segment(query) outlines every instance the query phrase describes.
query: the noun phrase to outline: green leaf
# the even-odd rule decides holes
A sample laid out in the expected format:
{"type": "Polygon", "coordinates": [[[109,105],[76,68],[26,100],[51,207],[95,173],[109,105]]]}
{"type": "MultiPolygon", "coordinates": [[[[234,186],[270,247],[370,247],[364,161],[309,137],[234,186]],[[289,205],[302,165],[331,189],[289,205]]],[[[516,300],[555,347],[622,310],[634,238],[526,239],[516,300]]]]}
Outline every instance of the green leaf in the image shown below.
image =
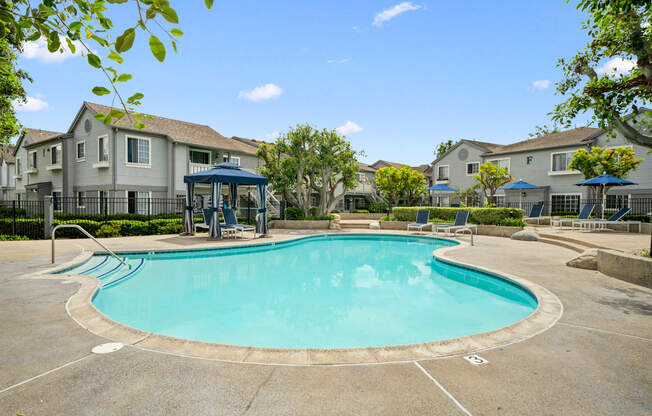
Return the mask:
{"type": "Polygon", "coordinates": [[[76,48],[74,44],[70,39],[66,38],[66,41],[69,48],[72,53],[74,54],[76,50],[76,48]]]}
{"type": "Polygon", "coordinates": [[[213,5],[213,0],[205,0],[205,4],[207,8],[207,9],[211,9],[213,5]]]}
{"type": "Polygon", "coordinates": [[[132,77],[132,75],[130,74],[121,74],[117,79],[118,82],[125,82],[131,79],[132,77]]]}
{"type": "Polygon", "coordinates": [[[56,31],[51,31],[48,37],[48,48],[49,52],[55,52],[61,47],[59,35],[56,31]]]}
{"type": "Polygon", "coordinates": [[[152,35],[149,40],[150,49],[155,57],[159,62],[163,62],[165,59],[166,52],[163,44],[156,36],[152,35]]]}
{"type": "Polygon", "coordinates": [[[94,116],[95,119],[98,120],[102,120],[102,122],[105,118],[107,116],[102,113],[96,113],[94,116]]]}
{"type": "Polygon", "coordinates": [[[183,33],[180,29],[174,28],[170,31],[173,36],[177,37],[181,37],[183,34],[183,33]]]}
{"type": "Polygon", "coordinates": [[[171,41],[171,43],[173,47],[175,53],[177,53],[177,46],[175,41],[171,41]]]}
{"type": "Polygon", "coordinates": [[[111,51],[107,57],[110,59],[115,61],[121,64],[124,60],[120,55],[112,51],[111,51]]]}
{"type": "Polygon", "coordinates": [[[169,22],[174,24],[178,24],[179,22],[177,14],[174,9],[173,9],[169,7],[166,7],[162,9],[161,13],[164,18],[169,22]]]}
{"type": "Polygon", "coordinates": [[[109,117],[113,118],[117,120],[121,119],[125,114],[124,112],[116,109],[112,109],[110,113],[109,112],[109,117]]]}
{"type": "Polygon", "coordinates": [[[125,30],[122,35],[118,36],[115,43],[116,51],[120,53],[128,51],[132,46],[134,42],[135,36],[135,30],[132,28],[125,30]]]}
{"type": "Polygon", "coordinates": [[[89,54],[87,58],[90,65],[96,68],[100,68],[101,66],[101,61],[99,57],[94,54],[89,54]]]}
{"type": "Polygon", "coordinates": [[[92,91],[93,93],[99,96],[110,94],[110,92],[107,88],[98,86],[97,86],[92,89],[92,91]]]}
{"type": "Polygon", "coordinates": [[[145,96],[141,93],[135,93],[135,94],[130,97],[129,97],[127,101],[130,103],[132,103],[143,98],[145,96]]]}
{"type": "Polygon", "coordinates": [[[79,31],[82,27],[82,23],[78,21],[74,22],[72,22],[69,26],[69,30],[73,32],[75,32],[79,31]]]}

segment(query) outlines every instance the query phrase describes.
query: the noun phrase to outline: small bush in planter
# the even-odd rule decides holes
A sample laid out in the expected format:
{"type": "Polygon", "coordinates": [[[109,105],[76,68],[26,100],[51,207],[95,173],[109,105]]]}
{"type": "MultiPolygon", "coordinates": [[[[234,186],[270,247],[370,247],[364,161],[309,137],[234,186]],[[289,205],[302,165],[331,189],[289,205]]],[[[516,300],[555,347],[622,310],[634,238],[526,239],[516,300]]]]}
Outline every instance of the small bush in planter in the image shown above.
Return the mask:
{"type": "Polygon", "coordinates": [[[364,209],[357,209],[353,211],[355,212],[353,213],[368,213],[371,211],[364,209]]]}
{"type": "Polygon", "coordinates": [[[524,227],[527,224],[522,219],[516,218],[505,218],[501,220],[501,226],[524,227]]]}
{"type": "Polygon", "coordinates": [[[387,212],[388,208],[388,206],[385,202],[379,201],[374,201],[369,204],[369,209],[368,209],[370,213],[383,213],[387,212]]]}
{"type": "Polygon", "coordinates": [[[332,213],[336,213],[338,214],[343,212],[341,211],[343,210],[335,209],[330,212],[332,213]]]}
{"type": "Polygon", "coordinates": [[[304,219],[304,214],[302,209],[301,208],[293,207],[289,207],[285,209],[285,216],[286,220],[300,220],[304,219]]]}
{"type": "Polygon", "coordinates": [[[171,222],[164,225],[160,226],[159,231],[160,234],[179,234],[183,232],[184,228],[182,224],[178,223],[171,222]]]}
{"type": "Polygon", "coordinates": [[[100,227],[96,234],[97,237],[104,238],[116,237],[120,236],[120,226],[115,224],[105,224],[100,227]]]}
{"type": "Polygon", "coordinates": [[[309,216],[312,217],[316,217],[318,212],[318,208],[313,206],[309,208],[309,216]]]}

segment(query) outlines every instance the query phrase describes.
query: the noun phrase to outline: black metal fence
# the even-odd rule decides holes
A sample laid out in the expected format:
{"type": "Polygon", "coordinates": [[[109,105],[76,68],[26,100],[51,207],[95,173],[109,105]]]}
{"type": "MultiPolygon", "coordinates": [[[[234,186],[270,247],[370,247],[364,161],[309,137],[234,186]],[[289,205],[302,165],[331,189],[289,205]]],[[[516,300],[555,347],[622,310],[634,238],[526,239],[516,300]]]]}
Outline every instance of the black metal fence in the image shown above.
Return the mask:
{"type": "Polygon", "coordinates": [[[23,236],[33,239],[39,239],[44,237],[44,228],[43,221],[44,205],[43,201],[32,201],[17,200],[13,201],[0,201],[0,235],[23,236]]]}
{"type": "MultiPolygon", "coordinates": [[[[179,233],[183,231],[183,218],[186,198],[140,198],[118,197],[56,197],[52,199],[54,225],[65,223],[75,223],[80,225],[93,235],[99,237],[163,234],[179,233]]],[[[41,239],[45,237],[44,226],[44,201],[0,201],[0,235],[23,236],[33,239],[41,239]]],[[[239,222],[253,224],[257,213],[257,204],[249,194],[240,197],[240,205],[237,210],[239,222]]],[[[203,223],[202,210],[210,205],[209,199],[198,197],[193,202],[195,222],[203,223]]],[[[57,236],[74,238],[81,237],[75,229],[63,229],[57,232],[57,236]]]]}

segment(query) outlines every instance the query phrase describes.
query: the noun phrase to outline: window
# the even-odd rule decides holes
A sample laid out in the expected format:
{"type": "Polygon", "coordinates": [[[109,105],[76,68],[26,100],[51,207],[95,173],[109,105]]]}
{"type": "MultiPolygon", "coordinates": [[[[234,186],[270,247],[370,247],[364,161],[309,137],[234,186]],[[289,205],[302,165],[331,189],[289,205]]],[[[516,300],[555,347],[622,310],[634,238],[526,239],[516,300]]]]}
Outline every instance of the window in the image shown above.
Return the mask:
{"type": "Polygon", "coordinates": [[[503,195],[494,195],[496,207],[504,207],[505,205],[505,196],[503,195]]]}
{"type": "Polygon", "coordinates": [[[472,163],[467,163],[466,167],[467,171],[467,175],[477,174],[479,171],[479,167],[480,163],[478,162],[470,162],[472,163]]]}
{"type": "Polygon", "coordinates": [[[77,207],[80,208],[85,208],[86,193],[84,192],[77,192],[77,207]]]}
{"type": "Polygon", "coordinates": [[[629,206],[628,204],[629,196],[627,195],[606,195],[606,205],[605,210],[611,210],[616,211],[629,206]]]}
{"type": "Polygon", "coordinates": [[[85,158],[85,141],[81,141],[76,143],[76,157],[78,161],[84,160],[85,158]]]}
{"type": "Polygon", "coordinates": [[[16,158],[15,160],[16,166],[16,175],[20,175],[22,171],[21,159],[20,158],[16,158]]]}
{"type": "Polygon", "coordinates": [[[236,165],[240,166],[240,157],[238,157],[232,156],[231,159],[231,163],[232,163],[236,165]]]}
{"type": "Polygon", "coordinates": [[[208,164],[212,163],[211,162],[211,156],[210,152],[206,151],[198,150],[190,150],[190,154],[189,155],[191,163],[208,164]]]}
{"type": "Polygon", "coordinates": [[[510,159],[508,158],[504,159],[498,159],[490,160],[488,161],[498,166],[499,169],[506,168],[509,172],[510,166],[510,159]]]}
{"type": "Polygon", "coordinates": [[[108,162],[109,160],[108,141],[108,136],[102,136],[98,138],[98,161],[101,162],[108,162]]]}
{"type": "Polygon", "coordinates": [[[556,195],[552,194],[551,197],[551,208],[553,215],[562,215],[562,213],[567,213],[574,214],[579,212],[579,208],[581,195],[579,194],[560,194],[556,195]]]}
{"type": "Polygon", "coordinates": [[[37,167],[37,155],[36,151],[33,151],[29,153],[28,161],[28,165],[30,169],[36,169],[37,167]]]}
{"type": "Polygon", "coordinates": [[[223,155],[223,162],[225,163],[229,162],[229,155],[223,155]]]}
{"type": "Polygon", "coordinates": [[[61,207],[61,192],[52,192],[53,206],[54,211],[59,212],[62,210],[61,207]]]}
{"type": "Polygon", "coordinates": [[[551,154],[552,161],[551,162],[551,172],[559,172],[568,171],[570,162],[571,162],[574,151],[569,152],[555,153],[551,154]]]}
{"type": "Polygon", "coordinates": [[[148,214],[149,192],[127,191],[128,205],[128,213],[135,214],[133,213],[144,214],[148,214]]]}
{"type": "Polygon", "coordinates": [[[150,165],[150,140],[141,138],[127,137],[127,164],[150,165]]]}
{"type": "Polygon", "coordinates": [[[61,162],[60,158],[61,154],[61,148],[62,150],[61,144],[57,144],[59,145],[52,146],[50,150],[51,150],[51,164],[57,164],[61,162]]]}
{"type": "Polygon", "coordinates": [[[438,166],[438,175],[437,180],[448,180],[449,176],[449,168],[446,164],[445,166],[438,166]]]}

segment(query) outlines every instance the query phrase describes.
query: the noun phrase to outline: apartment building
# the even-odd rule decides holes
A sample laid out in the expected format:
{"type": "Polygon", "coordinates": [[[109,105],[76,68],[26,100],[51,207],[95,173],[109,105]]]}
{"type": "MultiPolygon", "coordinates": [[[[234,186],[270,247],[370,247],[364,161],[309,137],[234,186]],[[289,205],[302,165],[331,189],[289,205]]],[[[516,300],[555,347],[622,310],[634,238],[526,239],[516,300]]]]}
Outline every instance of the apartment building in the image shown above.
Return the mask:
{"type": "Polygon", "coordinates": [[[11,200],[15,198],[15,159],[13,155],[14,147],[12,146],[7,146],[5,147],[0,147],[0,200],[11,200]]]}
{"type": "MultiPolygon", "coordinates": [[[[66,132],[58,132],[30,129],[19,139],[13,152],[15,172],[11,177],[15,179],[15,197],[27,200],[40,200],[47,195],[52,195],[56,201],[61,197],[75,197],[80,208],[88,198],[177,198],[186,194],[183,175],[211,168],[213,164],[228,161],[252,171],[257,168],[259,161],[255,155],[255,148],[240,141],[223,136],[208,126],[155,116],[144,120],[147,127],[141,130],[131,128],[129,122],[106,124],[94,118],[94,114],[111,112],[111,108],[85,101],[66,132]]],[[[198,185],[195,193],[201,197],[209,194],[209,187],[198,185]]]]}
{"type": "MultiPolygon", "coordinates": [[[[646,159],[637,170],[631,173],[628,178],[638,185],[610,189],[606,202],[608,208],[627,206],[630,198],[652,198],[652,162],[647,154],[647,149],[629,142],[619,134],[614,138],[599,129],[582,127],[505,145],[473,140],[461,140],[447,152],[433,162],[433,180],[435,184],[444,184],[459,189],[466,189],[477,183],[473,177],[478,171],[480,164],[490,161],[501,167],[507,167],[516,180],[522,180],[542,188],[525,192],[499,190],[497,194],[498,203],[502,206],[506,202],[522,201],[528,203],[544,201],[549,212],[576,211],[582,199],[594,198],[591,188],[574,185],[584,179],[582,173],[568,168],[574,152],[581,148],[589,148],[595,146],[622,147],[632,147],[637,157],[646,159]]],[[[442,205],[460,202],[452,195],[438,195],[439,201],[442,205]]]]}

